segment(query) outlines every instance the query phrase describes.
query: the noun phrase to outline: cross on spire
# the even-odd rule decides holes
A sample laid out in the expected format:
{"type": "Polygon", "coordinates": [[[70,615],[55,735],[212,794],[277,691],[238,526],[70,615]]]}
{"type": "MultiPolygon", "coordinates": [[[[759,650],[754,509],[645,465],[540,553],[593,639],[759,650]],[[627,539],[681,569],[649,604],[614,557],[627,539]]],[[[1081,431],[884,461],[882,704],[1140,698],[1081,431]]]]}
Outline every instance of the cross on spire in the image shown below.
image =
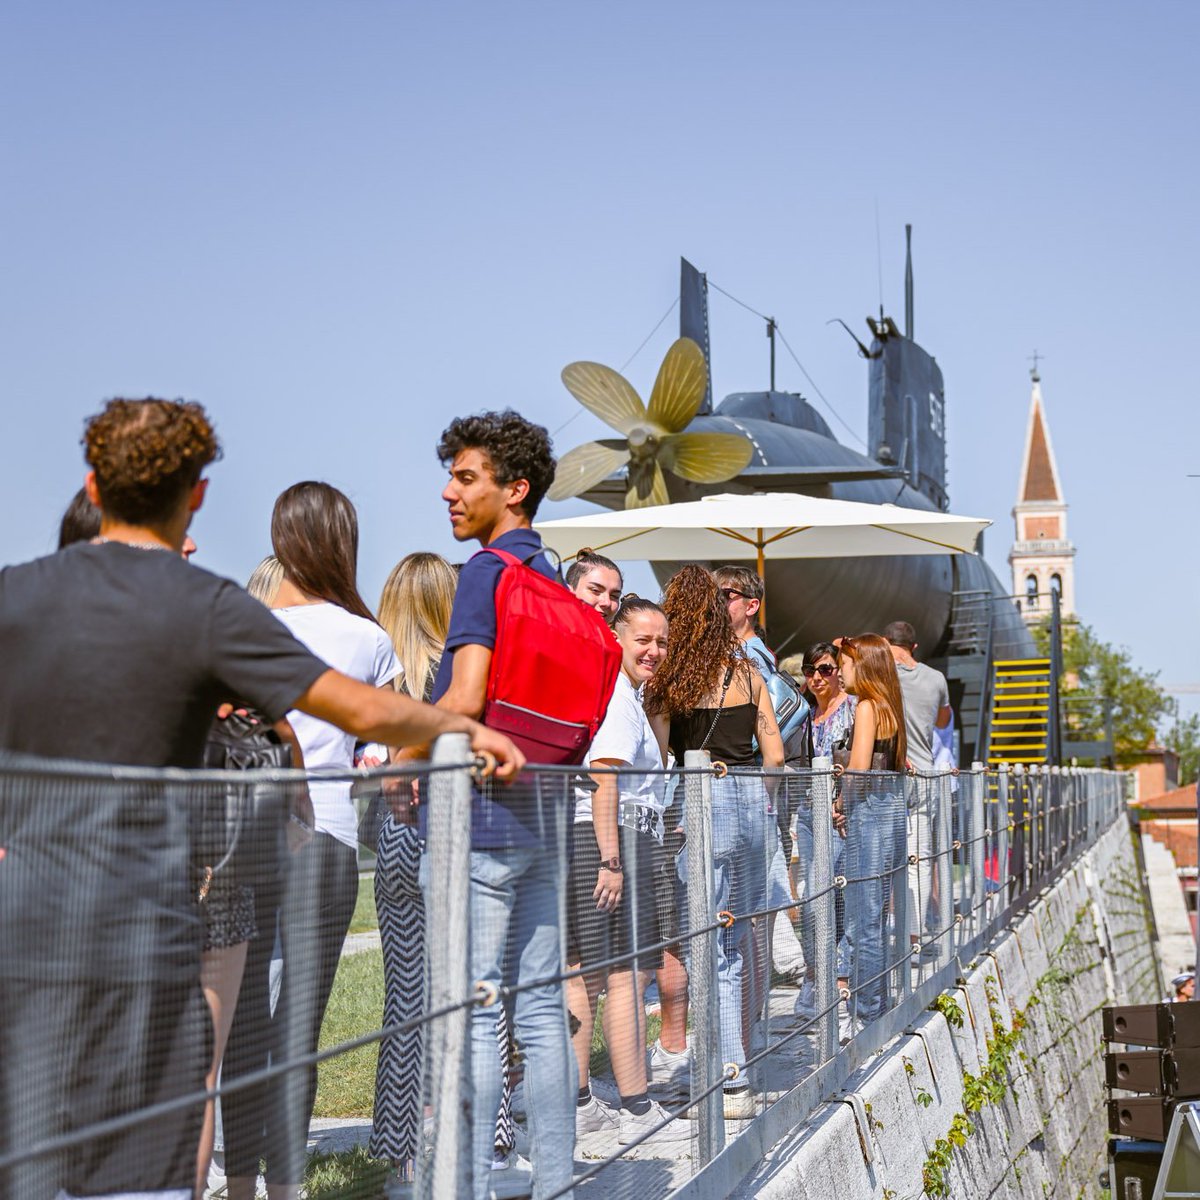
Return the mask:
{"type": "Polygon", "coordinates": [[[1040,381],[1040,375],[1038,371],[1038,362],[1045,357],[1039,354],[1035,349],[1034,353],[1028,359],[1034,363],[1030,373],[1032,381],[1036,382],[1040,381]]]}

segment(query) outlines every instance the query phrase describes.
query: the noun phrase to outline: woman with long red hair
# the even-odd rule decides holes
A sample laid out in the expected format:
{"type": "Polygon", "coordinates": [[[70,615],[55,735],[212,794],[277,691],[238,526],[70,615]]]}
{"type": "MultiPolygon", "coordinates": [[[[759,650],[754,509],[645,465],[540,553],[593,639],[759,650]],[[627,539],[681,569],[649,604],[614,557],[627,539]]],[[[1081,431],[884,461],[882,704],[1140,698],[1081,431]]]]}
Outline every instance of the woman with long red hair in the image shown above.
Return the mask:
{"type": "Polygon", "coordinates": [[[907,939],[907,924],[902,911],[906,897],[902,879],[895,880],[906,864],[906,808],[902,784],[893,773],[903,769],[907,753],[904,712],[895,664],[888,643],[876,633],[838,639],[838,659],[844,685],[857,699],[849,763],[836,806],[836,823],[846,837],[845,874],[850,883],[846,887],[846,934],[853,951],[849,1005],[853,1028],[879,1016],[888,1005],[887,971],[901,951],[888,952],[886,932],[888,907],[895,898],[894,928],[896,946],[907,939]]]}

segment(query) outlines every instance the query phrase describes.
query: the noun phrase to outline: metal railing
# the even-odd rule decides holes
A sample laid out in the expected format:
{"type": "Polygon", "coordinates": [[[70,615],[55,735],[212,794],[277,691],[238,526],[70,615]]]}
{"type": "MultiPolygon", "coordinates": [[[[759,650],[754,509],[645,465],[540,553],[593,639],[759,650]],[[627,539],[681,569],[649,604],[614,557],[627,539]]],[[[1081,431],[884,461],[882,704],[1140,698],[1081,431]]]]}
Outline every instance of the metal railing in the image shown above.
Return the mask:
{"type": "MultiPolygon", "coordinates": [[[[666,814],[667,847],[628,842],[624,903],[635,931],[641,872],[655,872],[655,920],[629,947],[571,964],[566,957],[567,909],[587,913],[592,883],[571,888],[568,867],[578,805],[592,789],[577,769],[536,768],[510,789],[482,781],[463,737],[445,737],[428,765],[354,773],[358,789],[407,798],[416,779],[427,818],[422,849],[424,997],[411,1015],[390,1023],[379,1020],[320,1052],[292,1027],[271,1034],[274,1054],[211,1090],[181,1085],[169,1096],[145,1092],[80,1122],[71,1118],[72,1079],[63,1080],[41,1115],[24,1099],[47,1092],[30,1073],[55,1067],[50,1046],[34,1046],[0,1063],[0,1180],[28,1179],[57,1190],[66,1160],[104,1162],[94,1148],[139,1128],[153,1144],[155,1123],[185,1111],[198,1118],[204,1100],[283,1092],[263,1110],[286,1111],[305,1133],[312,1102],[305,1083],[318,1063],[331,1072],[350,1051],[388,1039],[423,1038],[423,1069],[404,1086],[416,1089],[415,1193],[431,1197],[487,1196],[490,1184],[474,1182],[481,1127],[489,1140],[496,1115],[474,1103],[481,1055],[502,1009],[516,1021],[507,1084],[525,1063],[524,1093],[537,1195],[723,1196],[875,1051],[911,1023],[998,934],[1123,814],[1122,790],[1115,774],[1079,768],[929,774],[840,773],[825,760],[806,771],[778,773],[723,768],[698,751],[660,778],[673,798],[666,814]],[[615,972],[631,971],[640,989],[666,950],[686,965],[690,1080],[686,1094],[662,1094],[661,1120],[628,1136],[613,1095],[612,1127],[574,1137],[575,1114],[556,1111],[574,1098],[578,1072],[567,1042],[564,984],[601,977],[615,995],[615,972]],[[575,1150],[574,1177],[550,1187],[547,1157],[566,1120],[575,1150]],[[480,977],[480,948],[503,933],[515,951],[495,979],[480,977]],[[523,882],[539,870],[538,912],[520,933],[523,882]],[[542,960],[528,952],[545,922],[560,948],[542,960]],[[519,833],[497,836],[489,805],[502,807],[519,833]],[[511,900],[506,918],[479,902],[486,889],[511,900]],[[791,936],[792,979],[770,969],[791,936]],[[666,1123],[688,1120],[688,1137],[664,1140],[666,1123]],[[674,925],[664,919],[663,882],[675,899],[674,925]],[[487,874],[499,862],[509,875],[487,874]]],[[[26,976],[85,979],[113,984],[96,958],[96,942],[137,950],[130,963],[156,962],[161,939],[191,927],[195,898],[170,879],[140,907],[122,931],[94,847],[108,838],[137,858],[145,880],[187,869],[188,817],[202,796],[250,797],[256,787],[299,788],[299,773],[158,772],[0,762],[0,903],[6,904],[0,986],[26,976]],[[34,922],[37,937],[16,936],[12,918],[34,922]],[[77,837],[72,815],[89,812],[77,837]]],[[[609,1031],[640,1037],[653,1003],[634,990],[634,1007],[605,1019],[609,1031]]],[[[284,907],[292,878],[322,888],[298,870],[308,846],[282,858],[284,907]]],[[[376,1179],[322,1194],[381,1196],[384,1185],[376,1179]]],[[[93,1074],[112,1068],[98,1039],[93,1074]]],[[[293,898],[316,913],[322,896],[293,898]]]]}

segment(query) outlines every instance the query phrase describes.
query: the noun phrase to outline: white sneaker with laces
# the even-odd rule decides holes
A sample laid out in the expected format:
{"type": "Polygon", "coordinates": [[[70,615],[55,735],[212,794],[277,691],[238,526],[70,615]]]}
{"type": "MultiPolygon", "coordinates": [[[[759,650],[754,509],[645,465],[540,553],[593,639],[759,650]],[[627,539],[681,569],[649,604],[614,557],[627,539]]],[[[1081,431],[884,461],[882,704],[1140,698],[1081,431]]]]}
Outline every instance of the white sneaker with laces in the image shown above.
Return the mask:
{"type": "Polygon", "coordinates": [[[602,1103],[594,1095],[590,1097],[585,1105],[576,1105],[576,1137],[591,1133],[616,1131],[619,1125],[618,1114],[602,1103]]]}
{"type": "Polygon", "coordinates": [[[687,1141],[691,1135],[691,1126],[682,1116],[674,1117],[658,1102],[651,1100],[649,1110],[639,1116],[622,1107],[619,1118],[618,1143],[624,1146],[634,1142],[644,1134],[649,1133],[648,1144],[687,1141]]]}
{"type": "Polygon", "coordinates": [[[648,1090],[661,1095],[686,1096],[690,1094],[692,1059],[691,1047],[680,1053],[668,1052],[657,1039],[648,1054],[647,1067],[648,1090]]]}

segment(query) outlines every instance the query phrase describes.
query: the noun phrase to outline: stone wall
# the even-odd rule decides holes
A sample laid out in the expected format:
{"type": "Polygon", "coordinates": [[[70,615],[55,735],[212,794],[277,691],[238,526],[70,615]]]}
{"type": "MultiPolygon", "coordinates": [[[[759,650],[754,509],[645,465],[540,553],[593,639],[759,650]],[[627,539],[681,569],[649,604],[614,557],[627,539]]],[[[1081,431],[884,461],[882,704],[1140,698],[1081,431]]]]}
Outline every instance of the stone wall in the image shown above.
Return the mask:
{"type": "Polygon", "coordinates": [[[1110,1003],[1146,1003],[1161,998],[1145,900],[1128,825],[1122,819],[967,971],[966,980],[851,1079],[844,1094],[823,1105],[808,1124],[776,1149],[736,1195],[799,1200],[911,1200],[931,1194],[966,1200],[989,1197],[1097,1197],[1106,1159],[1106,1125],[1100,1010],[1110,1003]]]}

